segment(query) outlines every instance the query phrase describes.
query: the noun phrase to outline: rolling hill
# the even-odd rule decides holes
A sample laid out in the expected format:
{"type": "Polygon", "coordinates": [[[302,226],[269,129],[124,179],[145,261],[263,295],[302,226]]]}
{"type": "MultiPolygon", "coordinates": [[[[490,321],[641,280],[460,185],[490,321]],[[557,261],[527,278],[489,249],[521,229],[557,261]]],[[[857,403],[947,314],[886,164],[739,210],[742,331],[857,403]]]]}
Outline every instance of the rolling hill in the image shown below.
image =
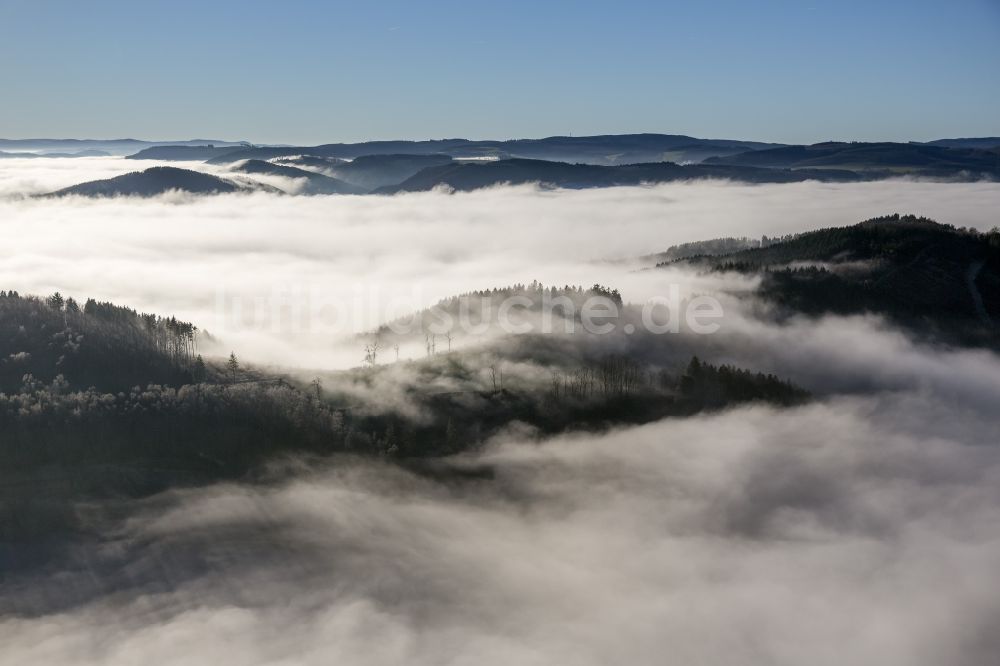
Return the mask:
{"type": "Polygon", "coordinates": [[[939,146],[953,148],[979,148],[983,149],[996,148],[1000,148],[1000,137],[976,137],[972,138],[964,138],[942,139],[926,142],[922,145],[939,146]]]}
{"type": "Polygon", "coordinates": [[[200,172],[172,167],[153,167],[140,172],[134,172],[108,179],[87,182],[72,186],[44,195],[57,197],[75,195],[91,197],[134,196],[147,197],[157,195],[172,191],[178,191],[196,194],[212,194],[236,192],[246,189],[231,181],[200,172]]]}
{"type": "Polygon", "coordinates": [[[306,155],[274,158],[272,162],[278,164],[282,164],[299,168],[308,168],[321,170],[321,171],[340,164],[346,163],[348,161],[339,158],[327,157],[318,157],[306,155]]]}
{"type": "Polygon", "coordinates": [[[149,147],[127,156],[127,159],[170,161],[205,161],[243,149],[242,145],[230,146],[217,146],[211,144],[207,145],[178,145],[156,146],[149,147]]]}
{"type": "Polygon", "coordinates": [[[212,163],[221,164],[247,159],[263,159],[299,155],[353,159],[364,156],[401,154],[418,155],[442,154],[455,158],[524,158],[606,165],[654,161],[695,161],[710,156],[731,154],[779,145],[748,141],[702,139],[681,135],[644,134],[578,137],[555,136],[540,139],[488,140],[449,139],[422,141],[380,141],[328,144],[315,146],[253,147],[213,158],[212,163]]]}
{"type": "Polygon", "coordinates": [[[688,258],[679,261],[725,270],[760,273],[764,276],[761,294],[792,311],[810,314],[855,314],[867,312],[882,314],[922,336],[941,336],[951,342],[1000,346],[1000,230],[984,233],[954,227],[911,215],[894,215],[871,219],[852,226],[803,233],[762,246],[719,255],[688,258]]]}
{"type": "Polygon", "coordinates": [[[704,164],[793,169],[832,168],[888,174],[909,174],[948,178],[1000,177],[1000,149],[956,148],[939,145],[892,143],[851,143],[830,142],[804,146],[790,146],[760,150],[728,156],[713,157],[706,160],[704,164]]]}
{"type": "Polygon", "coordinates": [[[232,355],[230,363],[202,359],[197,350],[202,336],[193,324],[88,299],[83,306],[56,293],[45,299],[0,290],[0,457],[0,541],[23,540],[43,542],[56,533],[82,529],[77,503],[86,500],[145,496],[168,488],[240,478],[263,472],[263,465],[296,454],[389,457],[414,463],[471,448],[513,423],[526,424],[548,433],[620,423],[638,423],[751,401],[796,404],[809,396],[773,376],[697,362],[651,378],[639,360],[603,352],[554,368],[565,375],[556,387],[510,369],[498,382],[487,377],[488,364],[501,362],[507,353],[516,368],[519,350],[454,352],[421,360],[326,373],[323,383],[302,384],[292,378],[245,367],[232,355]],[[415,408],[385,402],[367,390],[392,385],[415,408]]]}
{"type": "Polygon", "coordinates": [[[369,191],[382,187],[398,184],[412,177],[426,168],[451,164],[453,159],[446,155],[435,154],[425,155],[388,154],[361,156],[351,161],[329,166],[326,170],[340,179],[369,191]]]}
{"type": "Polygon", "coordinates": [[[338,179],[307,170],[260,160],[249,160],[233,168],[235,172],[253,175],[271,175],[294,179],[304,179],[305,183],[299,193],[308,195],[325,194],[359,194],[366,193],[366,189],[338,179]]]}
{"type": "Polygon", "coordinates": [[[541,183],[547,185],[566,188],[587,188],[713,178],[748,182],[771,183],[799,182],[811,179],[838,182],[851,182],[864,179],[851,171],[817,169],[808,173],[785,170],[719,165],[681,165],[665,162],[616,166],[604,166],[522,159],[508,159],[499,161],[476,163],[456,163],[427,168],[398,185],[381,188],[375,192],[388,194],[407,191],[427,191],[443,185],[458,191],[467,191],[503,184],[541,183]]]}

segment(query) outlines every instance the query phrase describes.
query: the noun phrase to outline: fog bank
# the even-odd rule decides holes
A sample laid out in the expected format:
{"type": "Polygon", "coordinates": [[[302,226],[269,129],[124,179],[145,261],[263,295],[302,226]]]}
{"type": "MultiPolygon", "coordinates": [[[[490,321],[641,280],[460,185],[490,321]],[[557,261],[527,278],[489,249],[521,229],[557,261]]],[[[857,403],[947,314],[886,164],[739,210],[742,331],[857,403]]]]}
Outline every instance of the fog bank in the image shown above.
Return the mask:
{"type": "Polygon", "coordinates": [[[785,411],[755,408],[634,428],[602,436],[564,436],[540,446],[512,441],[449,462],[454,469],[491,470],[492,479],[433,481],[376,464],[340,462],[268,488],[222,486],[159,497],[109,535],[108,543],[73,571],[21,591],[21,607],[42,609],[46,586],[58,585],[62,599],[78,594],[81,605],[42,617],[10,616],[0,622],[1,663],[131,664],[154,655],[157,663],[546,664],[663,663],[664,658],[692,663],[788,664],[985,665],[995,658],[1000,605],[990,583],[1000,563],[1000,454],[996,414],[961,410],[927,396],[906,394],[867,400],[842,400],[785,411]]]}
{"type": "Polygon", "coordinates": [[[257,361],[294,365],[332,367],[357,364],[361,360],[334,349],[333,339],[344,332],[368,329],[390,318],[464,291],[538,280],[550,285],[606,283],[621,288],[626,300],[642,300],[651,294],[645,278],[631,275],[632,266],[604,263],[606,259],[640,256],[665,249],[672,244],[721,236],[771,236],[845,224],[894,211],[914,212],[956,225],[986,229],[999,222],[1000,186],[990,183],[950,184],[898,181],[857,184],[738,185],[714,182],[573,191],[544,191],[526,185],[450,195],[436,192],[393,196],[334,196],[298,197],[264,194],[199,197],[168,195],[149,200],[17,199],[12,196],[151,166],[147,163],[115,158],[74,159],[0,160],[0,224],[7,251],[0,259],[0,286],[26,293],[47,294],[57,290],[79,298],[92,297],[183,318],[224,337],[226,346],[257,361]],[[306,323],[266,324],[246,312],[255,311],[312,312],[306,323]],[[232,304],[243,303],[241,314],[232,304]]]}

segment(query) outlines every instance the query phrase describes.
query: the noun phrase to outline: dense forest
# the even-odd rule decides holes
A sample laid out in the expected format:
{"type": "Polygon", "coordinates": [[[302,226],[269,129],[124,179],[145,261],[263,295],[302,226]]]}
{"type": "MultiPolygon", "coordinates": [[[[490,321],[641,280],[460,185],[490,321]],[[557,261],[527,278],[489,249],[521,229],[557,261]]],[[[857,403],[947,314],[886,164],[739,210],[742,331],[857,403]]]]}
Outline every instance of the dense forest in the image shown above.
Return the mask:
{"type": "MultiPolygon", "coordinates": [[[[726,352],[707,339],[697,348],[680,338],[658,345],[638,335],[531,334],[493,337],[452,345],[451,331],[435,329],[442,316],[488,299],[521,298],[523,317],[534,317],[548,301],[563,305],[565,318],[575,320],[584,301],[597,296],[621,308],[619,323],[636,321],[637,305],[625,303],[619,290],[609,286],[548,286],[535,282],[461,293],[413,316],[411,333],[399,337],[385,326],[357,340],[360,367],[308,377],[260,370],[236,357],[203,359],[200,348],[209,337],[194,324],[88,298],[82,303],[57,293],[45,298],[0,291],[0,394],[2,530],[10,538],[28,538],[54,524],[75,526],[72,504],[86,497],[141,496],[173,486],[245,477],[288,455],[345,455],[385,458],[407,465],[480,446],[494,436],[514,427],[521,437],[580,430],[588,432],[757,401],[787,406],[809,399],[806,391],[773,375],[712,361],[726,352]],[[427,346],[415,359],[399,359],[397,344],[409,341],[427,346]]],[[[679,247],[675,261],[707,271],[750,271],[764,276],[759,294],[789,311],[806,313],[876,311],[934,332],[925,322],[939,322],[945,332],[960,331],[965,341],[994,334],[987,325],[1000,315],[1000,233],[957,229],[922,218],[892,215],[850,226],[778,238],[724,239],[679,247]]]]}
{"type": "MultiPolygon", "coordinates": [[[[431,307],[394,320],[379,327],[376,332],[385,351],[392,345],[409,340],[424,341],[428,356],[437,350],[439,345],[450,350],[451,341],[466,332],[458,322],[465,322],[470,330],[485,333],[496,328],[501,317],[514,326],[530,321],[539,322],[542,311],[550,312],[553,323],[558,319],[569,319],[579,323],[584,304],[595,297],[620,309],[625,305],[618,289],[596,283],[587,289],[580,285],[546,286],[536,280],[529,284],[519,283],[506,286],[465,292],[441,300],[431,307]]],[[[559,328],[558,324],[552,324],[552,328],[559,328]]]]}
{"type": "Polygon", "coordinates": [[[70,388],[84,389],[92,386],[115,392],[150,383],[177,385],[192,382],[198,340],[202,333],[192,323],[138,312],[130,308],[89,299],[81,306],[75,300],[56,293],[46,299],[20,295],[16,292],[0,291],[0,391],[9,393],[21,387],[25,374],[30,374],[38,381],[48,384],[59,374],[68,379],[70,388]]]}
{"type": "MultiPolygon", "coordinates": [[[[194,194],[218,194],[244,191],[252,188],[213,175],[192,170],[173,167],[159,166],[106,179],[85,182],[58,190],[45,196],[60,197],[73,195],[91,197],[137,196],[144,197],[159,195],[171,191],[179,191],[194,194]]],[[[262,185],[258,189],[275,190],[262,185]]]]}
{"type": "Polygon", "coordinates": [[[234,167],[234,172],[256,175],[270,175],[299,180],[304,183],[298,193],[309,195],[334,194],[357,194],[365,192],[366,190],[333,177],[308,170],[285,164],[280,164],[259,160],[249,160],[234,167]]]}
{"type": "MultiPolygon", "coordinates": [[[[571,429],[600,429],[618,423],[636,423],[754,400],[790,404],[807,398],[804,391],[775,377],[695,359],[681,363],[682,345],[654,363],[646,351],[605,340],[598,346],[547,335],[515,336],[515,340],[452,347],[451,331],[433,332],[441,311],[455,313],[463,303],[520,295],[529,316],[551,298],[577,309],[584,300],[598,295],[630,312],[617,290],[603,285],[550,287],[535,282],[470,292],[440,301],[439,312],[419,312],[411,335],[426,343],[426,354],[415,360],[400,360],[390,328],[384,327],[365,340],[364,364],[352,370],[323,374],[322,380],[260,371],[232,357],[205,361],[198,350],[206,334],[191,323],[90,299],[81,304],[57,293],[45,299],[0,291],[0,417],[6,482],[56,470],[95,492],[144,492],[181,479],[238,477],[266,460],[292,452],[329,453],[415,458],[453,453],[479,444],[514,423],[545,434],[571,429]]],[[[677,260],[706,269],[762,272],[762,295],[789,309],[811,313],[873,310],[903,319],[952,317],[967,335],[992,333],[986,326],[1000,314],[999,233],[957,229],[922,218],[893,215],[855,225],[775,239],[724,239],[687,247],[702,254],[677,260]],[[709,256],[708,249],[743,248],[720,256],[709,256]]]]}
{"type": "Polygon", "coordinates": [[[917,334],[963,344],[998,345],[997,324],[1000,319],[1000,228],[985,232],[945,225],[923,217],[896,214],[867,220],[852,226],[826,229],[794,235],[763,246],[739,250],[725,254],[688,257],[677,261],[709,270],[760,273],[764,278],[760,293],[765,298],[793,312],[846,314],[872,312],[888,316],[917,334]]]}
{"type": "MultiPolygon", "coordinates": [[[[500,350],[447,351],[443,348],[417,361],[377,362],[310,381],[261,371],[242,363],[237,356],[205,361],[197,350],[204,334],[193,324],[91,299],[82,305],[57,293],[45,299],[0,291],[0,454],[6,462],[0,472],[0,530],[7,539],[42,535],[55,524],[74,525],[72,503],[86,497],[140,496],[173,486],[246,476],[268,461],[292,454],[377,456],[405,461],[450,454],[477,446],[514,423],[543,435],[569,430],[598,430],[620,423],[640,423],[758,399],[785,405],[805,398],[807,394],[772,377],[695,362],[674,372],[650,367],[628,355],[605,352],[551,366],[548,379],[525,375],[524,363],[500,350]],[[385,397],[394,390],[402,392],[396,402],[385,397]]],[[[581,296],[596,293],[620,299],[616,291],[597,285],[589,290],[567,287],[557,292],[581,296]]],[[[542,293],[538,283],[501,289],[497,293],[542,293]]]]}
{"type": "Polygon", "coordinates": [[[839,168],[860,172],[914,173],[930,177],[961,177],[962,172],[996,176],[1000,173],[1000,146],[987,139],[982,145],[931,145],[915,143],[869,142],[826,142],[810,145],[773,147],[736,154],[711,157],[705,160],[706,164],[796,169],[801,170],[839,168]]]}
{"type": "Polygon", "coordinates": [[[665,251],[640,258],[644,261],[655,261],[658,267],[681,259],[688,259],[711,256],[728,255],[739,251],[764,247],[790,239],[793,236],[783,237],[769,237],[765,235],[760,238],[736,237],[727,237],[683,243],[670,247],[665,251]]]}

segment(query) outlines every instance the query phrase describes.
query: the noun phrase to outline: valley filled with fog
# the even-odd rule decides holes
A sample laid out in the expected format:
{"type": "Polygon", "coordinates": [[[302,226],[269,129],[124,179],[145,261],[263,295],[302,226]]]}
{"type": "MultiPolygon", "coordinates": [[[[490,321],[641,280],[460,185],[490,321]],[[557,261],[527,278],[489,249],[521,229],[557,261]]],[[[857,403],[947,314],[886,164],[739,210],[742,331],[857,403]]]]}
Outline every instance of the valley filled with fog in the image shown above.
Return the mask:
{"type": "MultiPolygon", "coordinates": [[[[304,368],[347,367],[361,364],[361,346],[344,348],[341,339],[463,292],[537,280],[545,285],[608,284],[620,289],[626,301],[642,302],[675,283],[692,290],[719,289],[718,279],[678,272],[669,275],[635,272],[645,265],[637,259],[680,243],[732,236],[777,236],[856,222],[892,212],[916,213],[959,227],[987,230],[999,223],[1000,191],[995,183],[940,183],[903,180],[855,184],[805,183],[751,186],[717,181],[579,190],[547,190],[533,186],[503,187],[466,193],[427,192],[387,196],[295,197],[263,193],[202,196],[178,193],[151,198],[29,198],[72,183],[122,174],[157,164],[120,158],[0,159],[0,217],[5,225],[7,251],[0,263],[0,285],[26,293],[46,295],[58,290],[65,295],[126,304],[141,311],[169,313],[193,322],[224,341],[223,346],[257,362],[304,368]]],[[[225,168],[199,164],[198,168],[223,173],[225,168]]]]}
{"type": "MultiPolygon", "coordinates": [[[[0,664],[133,664],[155,653],[156,663],[549,664],[665,663],[979,665],[997,654],[1000,605],[991,583],[1000,564],[1000,360],[995,343],[992,259],[959,264],[954,294],[986,337],[965,340],[966,323],[934,319],[921,305],[872,308],[811,310],[773,285],[770,273],[847,275],[871,269],[883,283],[925,260],[934,243],[895,264],[895,239],[874,259],[849,256],[755,265],[709,257],[657,266],[655,255],[679,244],[719,238],[784,238],[897,213],[922,215],[952,228],[931,231],[955,242],[995,248],[988,232],[1000,222],[1000,186],[993,182],[947,183],[905,179],[860,183],[742,184],[712,181],[574,190],[525,185],[456,192],[298,197],[266,192],[117,198],[37,197],[62,187],[157,165],[111,157],[0,160],[0,288],[25,294],[96,299],[193,323],[210,373],[184,386],[146,388],[161,403],[204,398],[237,404],[243,385],[275,372],[298,393],[259,405],[292,404],[345,442],[339,449],[281,450],[245,473],[209,476],[73,501],[70,536],[30,546],[47,557],[37,567],[8,540],[3,554],[12,574],[0,580],[0,664]],[[533,285],[615,288],[621,309],[638,324],[638,307],[676,289],[682,302],[706,295],[722,308],[716,331],[654,334],[634,326],[605,335],[523,336],[496,329],[449,338],[403,337],[376,356],[365,348],[380,325],[463,293],[518,285],[530,295],[533,285]],[[754,372],[753,396],[699,392],[700,362],[754,372]],[[261,377],[225,377],[230,352],[261,377]],[[631,377],[599,398],[592,384],[615,373],[631,377]],[[502,409],[515,416],[469,425],[467,414],[502,409]],[[424,456],[420,436],[447,441],[424,456]],[[357,419],[358,431],[342,435],[344,419],[357,419]]],[[[52,380],[51,388],[25,383],[18,419],[88,391],[52,380]]],[[[923,232],[930,222],[893,218],[864,227],[923,232]]],[[[53,320],[72,329],[77,316],[58,303],[53,320]]],[[[97,473],[127,476],[125,463],[101,461],[97,473]]],[[[1,359],[9,366],[32,362],[25,351],[1,359]]],[[[936,255],[928,274],[953,269],[936,255]]],[[[47,306],[23,306],[26,322],[47,306]]],[[[196,456],[215,463],[220,453],[199,449],[196,456]]],[[[37,479],[61,473],[39,464],[37,479]]],[[[60,327],[38,328],[55,341],[60,327]]]]}

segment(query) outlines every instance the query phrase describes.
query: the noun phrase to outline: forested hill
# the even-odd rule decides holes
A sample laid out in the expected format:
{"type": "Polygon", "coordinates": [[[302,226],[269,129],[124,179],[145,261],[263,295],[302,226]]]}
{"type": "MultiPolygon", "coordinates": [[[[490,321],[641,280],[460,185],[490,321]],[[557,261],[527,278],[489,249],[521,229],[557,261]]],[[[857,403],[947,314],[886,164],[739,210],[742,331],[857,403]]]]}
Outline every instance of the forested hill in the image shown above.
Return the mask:
{"type": "Polygon", "coordinates": [[[89,299],[82,305],[57,293],[46,299],[20,295],[16,292],[0,291],[0,392],[11,393],[18,391],[27,380],[51,384],[58,376],[65,389],[76,390],[94,387],[104,391],[116,392],[151,383],[177,385],[192,382],[199,331],[194,324],[151,314],[142,314],[132,309],[89,299]]]}
{"type": "Polygon", "coordinates": [[[228,365],[205,363],[197,349],[204,335],[194,324],[90,299],[82,305],[57,293],[45,299],[4,291],[0,293],[0,454],[0,537],[46,531],[51,511],[57,523],[73,519],[71,503],[83,497],[154,492],[166,486],[244,473],[254,463],[284,451],[323,451],[339,428],[335,413],[309,394],[278,377],[268,377],[247,370],[234,356],[228,365]]]}
{"type": "Polygon", "coordinates": [[[930,258],[940,261],[947,259],[960,262],[979,260],[996,260],[1000,247],[1000,232],[996,229],[982,234],[974,229],[958,228],[919,216],[894,214],[870,219],[851,226],[829,228],[797,234],[761,247],[744,249],[724,255],[727,261],[749,262],[764,266],[801,261],[843,262],[862,259],[903,265],[930,258]]]}
{"type": "Polygon", "coordinates": [[[827,142],[810,145],[786,146],[745,152],[740,154],[707,158],[706,164],[780,168],[789,168],[798,170],[817,169],[844,169],[860,172],[871,171],[950,178],[986,177],[991,178],[1000,177],[1000,146],[983,147],[972,142],[963,146],[933,145],[906,143],[827,142]]]}
{"type": "Polygon", "coordinates": [[[420,155],[395,154],[361,156],[349,162],[331,165],[325,168],[332,175],[369,191],[382,187],[399,183],[413,176],[426,168],[449,164],[453,161],[450,156],[440,154],[420,155]]]}
{"type": "MultiPolygon", "coordinates": [[[[916,175],[941,180],[968,182],[1000,179],[1000,147],[979,148],[972,139],[968,147],[945,145],[830,142],[805,146],[775,146],[745,142],[717,142],[662,135],[627,135],[607,137],[552,137],[548,139],[501,142],[472,142],[460,139],[417,142],[396,141],[303,146],[168,146],[152,148],[132,157],[195,161],[204,157],[207,164],[232,165],[234,170],[256,175],[279,175],[308,180],[305,188],[295,188],[295,194],[396,193],[445,189],[467,191],[499,185],[536,183],[560,188],[593,188],[704,179],[718,179],[745,183],[858,182],[916,175]]],[[[173,190],[204,194],[254,189],[281,191],[264,183],[226,180],[208,173],[162,166],[109,179],[78,184],[55,192],[51,195],[117,196],[122,195],[152,196],[173,190]]]]}
{"type": "Polygon", "coordinates": [[[236,192],[243,188],[232,182],[206,173],[172,167],[152,167],[143,171],[130,173],[108,179],[85,182],[56,191],[47,196],[57,197],[75,195],[91,197],[134,196],[149,197],[172,191],[179,191],[196,194],[212,194],[236,192]]]}
{"type": "Polygon", "coordinates": [[[323,158],[307,156],[299,156],[291,158],[277,158],[273,161],[253,159],[238,164],[232,168],[243,173],[275,175],[291,178],[307,178],[308,184],[304,194],[352,194],[367,193],[376,188],[401,182],[428,167],[452,163],[451,157],[440,155],[389,155],[363,156],[349,162],[335,158],[323,158]]]}
{"type": "Polygon", "coordinates": [[[259,160],[249,160],[234,167],[234,171],[247,174],[277,176],[304,181],[304,185],[299,192],[303,194],[360,194],[366,192],[366,189],[333,177],[292,166],[259,160]]]}
{"type": "MultiPolygon", "coordinates": [[[[326,144],[314,146],[273,146],[251,147],[215,156],[212,161],[220,164],[246,159],[263,159],[299,155],[353,159],[370,155],[404,154],[417,155],[442,154],[457,158],[490,158],[495,159],[522,158],[592,164],[608,165],[663,161],[697,161],[711,156],[726,155],[782,145],[750,141],[715,139],[702,139],[689,136],[645,133],[637,134],[585,136],[555,136],[538,139],[487,140],[450,139],[417,141],[397,140],[326,144]]],[[[134,156],[141,159],[154,154],[143,151],[134,156]]]]}
{"type": "Polygon", "coordinates": [[[205,145],[164,145],[146,148],[132,155],[127,156],[127,159],[139,159],[173,161],[206,161],[233,152],[244,149],[244,146],[236,145],[225,146],[205,145]]]}
{"type": "Polygon", "coordinates": [[[491,162],[479,163],[457,163],[425,169],[396,186],[381,188],[375,192],[388,194],[409,191],[427,191],[443,185],[458,191],[468,191],[503,184],[541,183],[546,185],[568,188],[587,188],[712,178],[748,182],[773,183],[801,182],[807,180],[820,180],[836,182],[852,182],[864,179],[853,172],[837,170],[814,170],[807,172],[763,168],[701,164],[681,165],[669,162],[605,166],[566,163],[526,159],[508,159],[491,162]]]}
{"type": "Polygon", "coordinates": [[[453,453],[476,446],[514,422],[547,434],[572,429],[595,430],[622,423],[640,423],[753,400],[789,404],[806,399],[803,392],[774,377],[727,367],[692,370],[648,366],[642,358],[610,353],[598,344],[592,354],[570,355],[552,369],[552,382],[540,381],[531,359],[521,358],[519,348],[430,353],[425,360],[376,363],[374,351],[367,367],[329,374],[306,386],[284,377],[249,370],[233,354],[228,363],[204,362],[197,351],[201,334],[193,324],[90,299],[81,305],[56,293],[45,299],[0,291],[0,497],[0,541],[48,539],[60,530],[78,528],[75,504],[84,499],[146,495],[169,487],[245,476],[267,462],[288,455],[345,453],[413,460],[453,453]]]}
{"type": "MultiPolygon", "coordinates": [[[[789,177],[774,173],[769,179],[738,168],[811,171],[813,178],[824,180],[846,180],[829,172],[851,173],[855,179],[879,179],[909,175],[960,181],[1000,178],[1000,140],[993,138],[947,139],[927,143],[867,142],[825,142],[809,145],[768,144],[759,142],[701,139],[680,135],[634,134],[578,137],[557,136],[540,139],[519,139],[506,141],[453,139],[422,141],[378,141],[349,144],[327,144],[312,146],[261,146],[155,147],[131,156],[136,159],[191,160],[197,155],[214,164],[227,164],[250,159],[263,160],[309,158],[313,160],[354,160],[373,156],[444,157],[459,161],[480,160],[498,161],[527,160],[571,166],[616,166],[667,163],[708,167],[730,167],[727,173],[713,176],[760,182],[789,182],[789,177]]],[[[370,188],[398,184],[416,172],[392,174],[382,168],[381,182],[354,183],[370,188]]],[[[335,177],[354,182],[345,175],[333,173],[335,177]]],[[[690,177],[708,177],[695,173],[690,177]]]]}
{"type": "Polygon", "coordinates": [[[766,236],[760,239],[744,237],[727,237],[688,242],[672,246],[664,251],[638,258],[639,262],[663,264],[682,259],[697,257],[727,255],[739,251],[768,245],[771,241],[766,236]]]}
{"type": "Polygon", "coordinates": [[[833,313],[878,312],[913,326],[913,330],[944,333],[949,339],[995,346],[1000,318],[1000,229],[984,233],[971,229],[957,228],[914,215],[893,215],[868,220],[853,226],[825,229],[799,234],[759,248],[746,249],[721,256],[702,257],[684,260],[721,270],[762,271],[766,274],[761,293],[777,302],[806,313],[833,313]]]}

